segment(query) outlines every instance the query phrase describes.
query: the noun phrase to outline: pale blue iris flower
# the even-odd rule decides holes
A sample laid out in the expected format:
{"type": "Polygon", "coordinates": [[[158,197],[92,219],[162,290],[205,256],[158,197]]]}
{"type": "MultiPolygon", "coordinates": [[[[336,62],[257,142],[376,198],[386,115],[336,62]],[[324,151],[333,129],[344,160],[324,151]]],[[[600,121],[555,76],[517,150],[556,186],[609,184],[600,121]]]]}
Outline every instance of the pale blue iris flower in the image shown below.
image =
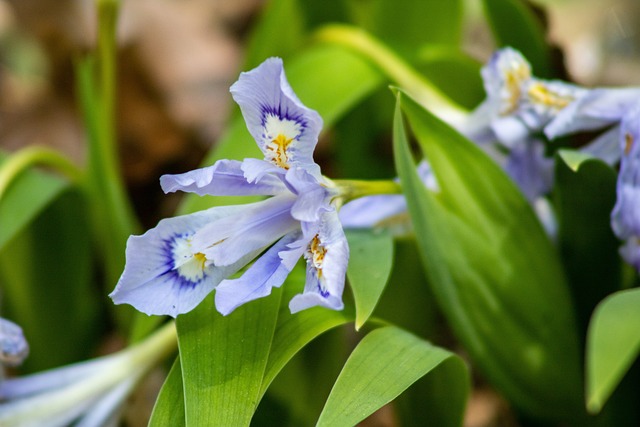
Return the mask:
{"type": "Polygon", "coordinates": [[[272,287],[280,287],[301,256],[307,260],[307,279],[303,293],[294,297],[289,305],[292,312],[318,305],[338,310],[343,308],[342,295],[349,252],[345,236],[337,215],[337,206],[341,201],[338,189],[323,175],[312,157],[323,122],[318,113],[304,106],[294,93],[285,77],[282,61],[272,57],[252,71],[241,74],[239,79],[231,88],[232,97],[239,104],[249,131],[264,155],[264,159],[220,160],[212,166],[177,175],[161,176],[161,186],[165,192],[184,191],[204,195],[251,195],[272,196],[262,201],[240,206],[216,207],[193,214],[163,220],[153,229],[141,236],[132,236],[127,243],[125,270],[111,296],[116,304],[127,303],[148,314],[176,316],[192,310],[216,287],[215,307],[225,316],[244,303],[270,294],[272,287]],[[263,253],[240,278],[226,279],[263,253]]]}

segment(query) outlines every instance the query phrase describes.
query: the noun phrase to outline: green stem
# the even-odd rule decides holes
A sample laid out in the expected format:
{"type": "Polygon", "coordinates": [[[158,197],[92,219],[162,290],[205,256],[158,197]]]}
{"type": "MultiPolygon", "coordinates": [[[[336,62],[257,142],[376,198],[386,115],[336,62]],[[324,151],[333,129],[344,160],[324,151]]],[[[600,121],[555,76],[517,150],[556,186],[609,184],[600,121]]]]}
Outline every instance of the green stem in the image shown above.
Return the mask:
{"type": "Polygon", "coordinates": [[[387,194],[402,194],[402,189],[399,183],[389,180],[332,180],[338,189],[341,198],[344,203],[357,198],[365,196],[387,194]]]}
{"type": "Polygon", "coordinates": [[[362,55],[372,62],[395,83],[408,92],[417,100],[441,119],[453,126],[461,125],[467,115],[466,110],[447,97],[413,68],[391,50],[364,30],[346,25],[332,24],[322,28],[315,33],[315,40],[338,44],[353,50],[362,55]]]}
{"type": "Polygon", "coordinates": [[[4,163],[0,169],[0,198],[1,200],[7,190],[20,174],[34,165],[48,166],[59,172],[69,178],[72,182],[79,183],[83,182],[83,172],[72,162],[57,151],[46,147],[31,146],[23,149],[15,153],[4,163]]]}

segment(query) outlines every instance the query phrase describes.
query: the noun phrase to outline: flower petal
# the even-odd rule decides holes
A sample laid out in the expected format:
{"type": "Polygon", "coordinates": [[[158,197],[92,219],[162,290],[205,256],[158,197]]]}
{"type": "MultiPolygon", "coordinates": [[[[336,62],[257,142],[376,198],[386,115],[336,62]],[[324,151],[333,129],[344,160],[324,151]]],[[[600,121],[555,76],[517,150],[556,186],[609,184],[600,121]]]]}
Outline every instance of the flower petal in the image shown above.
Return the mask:
{"type": "Polygon", "coordinates": [[[222,314],[226,316],[238,307],[247,302],[270,295],[272,287],[280,287],[304,252],[306,245],[294,245],[293,249],[288,246],[301,238],[301,232],[294,232],[285,236],[262,255],[240,278],[231,280],[223,280],[216,289],[215,301],[217,310],[222,314]]]}
{"type": "Polygon", "coordinates": [[[162,189],[166,193],[178,191],[192,192],[201,196],[206,195],[220,196],[225,195],[274,195],[286,189],[283,183],[276,177],[268,175],[263,177],[259,180],[248,180],[243,169],[244,164],[234,160],[219,160],[213,166],[205,167],[181,174],[171,175],[163,175],[160,179],[162,189]]]}
{"type": "Polygon", "coordinates": [[[242,206],[242,210],[238,211],[236,215],[224,217],[208,223],[193,236],[192,245],[216,265],[224,266],[233,264],[250,252],[261,251],[286,234],[298,228],[299,224],[291,215],[290,211],[296,197],[290,193],[273,197],[263,201],[242,206]]]}
{"type": "Polygon", "coordinates": [[[518,186],[527,199],[531,202],[550,191],[554,180],[554,159],[545,157],[544,152],[544,142],[531,138],[527,138],[525,142],[514,147],[510,152],[505,166],[505,170],[518,186]]]}
{"type": "Polygon", "coordinates": [[[292,216],[299,221],[312,222],[318,221],[322,213],[334,210],[334,207],[330,203],[334,194],[326,184],[322,182],[302,168],[296,167],[288,170],[286,174],[286,182],[290,188],[297,196],[291,210],[292,216]]]}
{"type": "Polygon", "coordinates": [[[619,162],[621,157],[621,151],[619,147],[620,125],[614,126],[603,133],[586,145],[580,148],[579,150],[592,156],[602,160],[612,166],[619,162]]]}
{"type": "Polygon", "coordinates": [[[17,366],[21,364],[24,359],[29,355],[29,345],[25,338],[21,327],[10,321],[0,317],[0,365],[17,366]]]}
{"type": "Polygon", "coordinates": [[[234,263],[223,267],[216,266],[202,255],[191,242],[196,231],[212,221],[227,217],[234,217],[244,210],[244,205],[229,207],[218,207],[188,215],[163,220],[153,229],[140,236],[131,236],[127,243],[125,269],[118,283],[110,296],[116,304],[126,303],[147,314],[176,316],[191,310],[204,299],[220,281],[232,274],[247,263],[256,254],[250,251],[234,263]]]}
{"type": "Polygon", "coordinates": [[[284,169],[295,166],[303,167],[313,174],[320,176],[320,168],[314,161],[312,156],[322,125],[322,120],[317,112],[304,106],[295,94],[287,81],[281,58],[269,58],[252,71],[241,73],[238,81],[232,85],[230,90],[234,99],[240,107],[249,131],[256,141],[268,161],[284,169]]]}
{"type": "Polygon", "coordinates": [[[545,133],[550,140],[566,134],[597,129],[612,124],[621,120],[625,113],[640,97],[640,88],[600,88],[588,91],[585,95],[578,98],[559,113],[544,129],[545,133]]]}
{"type": "Polygon", "coordinates": [[[340,311],[344,306],[342,300],[346,272],[349,256],[348,244],[336,212],[328,212],[323,215],[320,223],[304,231],[307,236],[317,230],[317,234],[312,238],[305,256],[307,260],[307,277],[303,293],[293,297],[289,304],[289,309],[294,313],[315,306],[321,306],[340,311]]]}

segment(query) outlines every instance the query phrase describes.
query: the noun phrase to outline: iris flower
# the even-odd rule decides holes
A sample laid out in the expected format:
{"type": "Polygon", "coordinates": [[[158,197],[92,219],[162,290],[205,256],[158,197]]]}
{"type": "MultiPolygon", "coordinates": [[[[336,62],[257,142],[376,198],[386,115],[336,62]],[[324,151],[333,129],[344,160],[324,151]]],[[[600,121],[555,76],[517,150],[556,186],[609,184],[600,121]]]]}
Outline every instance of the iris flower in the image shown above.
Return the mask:
{"type": "Polygon", "coordinates": [[[127,303],[147,314],[176,316],[191,310],[216,288],[215,307],[225,316],[244,303],[270,294],[272,287],[280,287],[301,256],[307,260],[307,273],[304,291],[291,300],[289,307],[293,313],[314,306],[321,306],[338,310],[343,308],[342,295],[349,254],[348,245],[337,214],[341,200],[339,188],[323,175],[312,157],[323,122],[317,112],[304,106],[287,81],[280,58],[270,58],[255,69],[241,74],[239,79],[231,88],[232,97],[239,105],[249,130],[263,154],[263,159],[221,160],[211,166],[176,175],[161,176],[161,186],[165,192],[185,191],[203,195],[249,195],[270,196],[264,200],[246,205],[217,207],[192,214],[163,220],[154,228],[142,235],[130,237],[127,244],[125,269],[111,296],[116,304],[127,303]],[[238,279],[227,279],[261,255],[238,279]]]}

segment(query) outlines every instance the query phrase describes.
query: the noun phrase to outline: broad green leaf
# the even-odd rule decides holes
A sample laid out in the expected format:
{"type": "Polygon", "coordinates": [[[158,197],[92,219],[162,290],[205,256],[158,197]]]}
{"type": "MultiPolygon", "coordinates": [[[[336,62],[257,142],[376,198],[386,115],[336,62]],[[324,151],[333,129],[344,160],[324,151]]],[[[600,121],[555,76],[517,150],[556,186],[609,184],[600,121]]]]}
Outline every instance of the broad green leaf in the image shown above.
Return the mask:
{"type": "Polygon", "coordinates": [[[362,13],[362,1],[351,1],[356,21],[365,29],[387,44],[411,62],[415,62],[417,52],[427,44],[438,44],[452,46],[457,46],[461,39],[463,5],[460,0],[443,1],[439,0],[397,0],[393,1],[383,0],[371,0],[367,5],[366,12],[362,13]]]}
{"type": "Polygon", "coordinates": [[[221,425],[248,425],[262,395],[261,386],[276,324],[280,300],[280,289],[275,289],[271,295],[241,306],[225,318],[215,310],[212,293],[194,310],[177,318],[181,366],[184,386],[186,426],[221,425]]]}
{"type": "Polygon", "coordinates": [[[291,314],[288,307],[288,301],[296,294],[303,291],[305,276],[305,269],[300,263],[292,272],[285,283],[283,293],[283,302],[280,307],[277,323],[261,389],[261,395],[263,395],[273,380],[287,363],[306,345],[320,335],[329,330],[353,321],[353,313],[346,309],[342,311],[334,311],[319,307],[304,310],[295,314],[291,314]]]}
{"type": "Polygon", "coordinates": [[[96,293],[92,263],[91,243],[84,196],[75,189],[67,190],[51,204],[25,229],[11,239],[0,252],[0,282],[2,286],[2,315],[21,325],[31,348],[30,355],[23,366],[26,371],[41,370],[77,361],[89,357],[99,336],[99,303],[101,297],[96,293]]]}
{"type": "Polygon", "coordinates": [[[582,389],[577,335],[572,305],[557,254],[527,202],[512,182],[498,166],[476,146],[425,110],[400,91],[394,127],[394,149],[397,168],[407,200],[419,247],[435,294],[450,324],[472,358],[496,386],[519,407],[536,417],[557,419],[578,418],[584,414],[579,397],[582,389]],[[440,187],[438,194],[428,191],[419,179],[409,149],[401,114],[400,107],[406,114],[424,155],[429,159],[440,187]]]}
{"type": "MultiPolygon", "coordinates": [[[[396,327],[385,327],[373,331],[363,338],[349,358],[336,382],[317,424],[319,426],[353,426],[398,396],[412,384],[425,375],[430,375],[434,369],[445,369],[447,378],[446,384],[447,389],[440,392],[446,396],[447,408],[442,418],[431,417],[427,410],[424,414],[424,424],[443,426],[457,426],[461,424],[462,416],[469,391],[469,376],[465,365],[461,359],[449,352],[434,346],[396,327]]],[[[425,403],[432,396],[424,396],[425,403]]]]}
{"type": "Polygon", "coordinates": [[[510,46],[519,50],[532,65],[534,73],[539,77],[551,77],[551,53],[545,39],[544,28],[529,6],[521,0],[483,0],[484,11],[498,46],[510,46]]]}
{"type": "Polygon", "coordinates": [[[184,395],[183,391],[182,374],[178,357],[174,362],[170,371],[160,391],[155,403],[148,425],[148,427],[165,427],[167,426],[176,427],[186,426],[185,416],[184,395]]]}
{"type": "Polygon", "coordinates": [[[599,412],[605,404],[614,390],[637,357],[640,350],[640,331],[637,326],[640,322],[640,289],[631,289],[612,294],[601,302],[594,312],[588,333],[586,355],[587,399],[587,406],[590,412],[595,413],[599,412]]]}
{"type": "Polygon", "coordinates": [[[592,159],[583,162],[574,170],[562,161],[558,161],[556,167],[555,205],[558,222],[558,235],[557,239],[575,304],[582,337],[586,336],[587,327],[594,308],[607,295],[621,288],[621,271],[620,258],[617,250],[619,242],[612,232],[610,218],[615,201],[617,173],[609,166],[600,160],[592,159]]]}
{"type": "Polygon", "coordinates": [[[369,230],[348,230],[346,234],[349,243],[350,257],[347,272],[350,287],[354,295],[356,310],[356,330],[360,329],[371,315],[387,283],[391,271],[393,256],[393,237],[388,233],[371,229],[369,230]]]}
{"type": "MultiPolygon", "coordinates": [[[[317,110],[324,120],[324,130],[328,129],[347,112],[383,82],[379,72],[364,59],[341,46],[313,46],[284,64],[288,80],[298,96],[306,106],[317,110]]],[[[238,116],[229,126],[227,131],[203,163],[209,165],[220,159],[242,159],[248,157],[262,157],[255,142],[248,132],[242,117],[238,116]]],[[[199,197],[195,195],[190,195],[185,198],[180,210],[182,213],[193,212],[217,205],[238,203],[239,198],[227,197],[199,197]]],[[[242,197],[242,201],[248,200],[242,197]]]]}
{"type": "MultiPolygon", "coordinates": [[[[68,187],[67,182],[61,178],[35,170],[30,170],[19,175],[13,183],[8,187],[6,192],[0,200],[0,251],[14,237],[19,233],[32,221],[54,200],[68,187]]],[[[4,153],[0,152],[0,168],[9,156],[4,153]]]]}

